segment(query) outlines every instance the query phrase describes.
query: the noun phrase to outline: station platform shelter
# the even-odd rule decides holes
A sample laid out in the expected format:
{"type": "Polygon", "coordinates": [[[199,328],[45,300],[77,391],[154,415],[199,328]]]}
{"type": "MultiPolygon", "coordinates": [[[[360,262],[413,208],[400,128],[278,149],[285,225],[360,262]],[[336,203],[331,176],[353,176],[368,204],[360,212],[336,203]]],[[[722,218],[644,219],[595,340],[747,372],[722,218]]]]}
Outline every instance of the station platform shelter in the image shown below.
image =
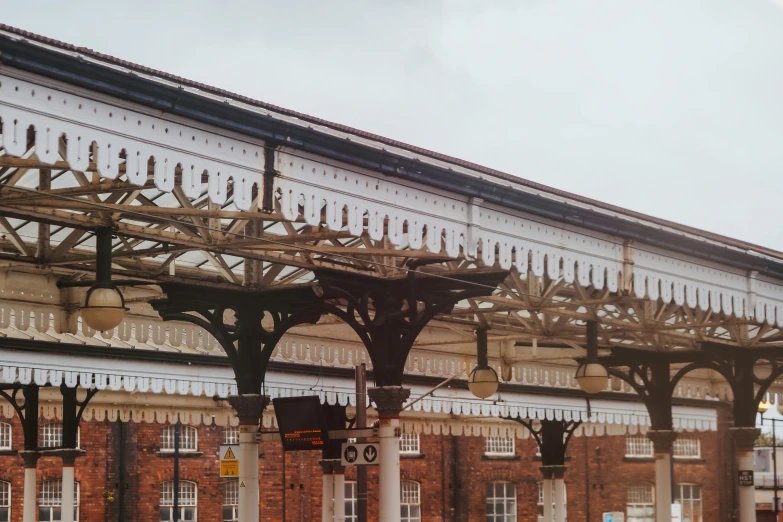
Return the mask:
{"type": "Polygon", "coordinates": [[[783,253],[549,188],[512,175],[266,103],[0,24],[0,411],[0,522],[99,520],[350,521],[619,521],[755,521],[757,496],[753,462],[758,410],[781,404],[783,361],[783,253]],[[282,451],[278,405],[293,397],[313,397],[326,433],[319,450],[282,451]],[[378,465],[345,465],[341,444],[363,438],[378,450],[378,465]],[[221,444],[237,447],[237,477],[220,477],[221,444]]]}

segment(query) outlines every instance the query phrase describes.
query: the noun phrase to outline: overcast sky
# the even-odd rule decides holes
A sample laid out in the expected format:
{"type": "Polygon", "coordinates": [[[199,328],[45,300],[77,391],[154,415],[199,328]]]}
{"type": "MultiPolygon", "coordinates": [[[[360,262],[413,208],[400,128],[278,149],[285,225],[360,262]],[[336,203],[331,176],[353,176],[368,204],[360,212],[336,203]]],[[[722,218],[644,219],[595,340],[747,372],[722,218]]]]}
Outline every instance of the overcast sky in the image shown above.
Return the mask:
{"type": "Polygon", "coordinates": [[[521,0],[289,1],[139,1],[135,2],[0,0],[1,22],[293,109],[486,165],[528,179],[646,213],[783,250],[783,0],[521,0]]]}

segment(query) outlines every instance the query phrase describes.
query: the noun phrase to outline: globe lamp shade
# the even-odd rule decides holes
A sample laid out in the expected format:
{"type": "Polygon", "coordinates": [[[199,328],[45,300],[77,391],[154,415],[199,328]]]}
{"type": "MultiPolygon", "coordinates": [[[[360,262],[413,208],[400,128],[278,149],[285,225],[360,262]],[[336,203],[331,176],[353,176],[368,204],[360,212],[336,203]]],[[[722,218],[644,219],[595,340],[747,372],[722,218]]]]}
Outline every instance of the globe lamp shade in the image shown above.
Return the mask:
{"type": "Polygon", "coordinates": [[[470,374],[468,378],[468,386],[471,393],[477,397],[484,399],[489,397],[496,393],[499,383],[498,376],[494,369],[488,366],[484,367],[477,366],[470,374]]]}
{"type": "Polygon", "coordinates": [[[97,331],[103,331],[112,330],[122,322],[126,310],[123,297],[119,290],[113,286],[95,285],[87,293],[85,300],[85,305],[81,309],[81,316],[88,326],[97,331]]]}
{"type": "Polygon", "coordinates": [[[769,409],[771,405],[766,399],[763,399],[758,405],[758,412],[762,414],[766,413],[769,409]]]}
{"type": "Polygon", "coordinates": [[[779,414],[783,416],[783,403],[779,401],[778,400],[777,408],[776,408],[779,414]]]}
{"type": "Polygon", "coordinates": [[[593,362],[581,364],[578,368],[575,377],[580,388],[588,394],[595,394],[605,390],[608,384],[608,370],[600,363],[593,362]]]}

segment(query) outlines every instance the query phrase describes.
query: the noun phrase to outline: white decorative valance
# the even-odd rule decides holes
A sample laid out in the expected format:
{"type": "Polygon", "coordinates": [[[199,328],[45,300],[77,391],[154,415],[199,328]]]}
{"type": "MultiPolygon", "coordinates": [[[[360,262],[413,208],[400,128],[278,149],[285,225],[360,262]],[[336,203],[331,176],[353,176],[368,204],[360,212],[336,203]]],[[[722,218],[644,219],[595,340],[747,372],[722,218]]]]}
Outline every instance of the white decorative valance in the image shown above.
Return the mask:
{"type": "Polygon", "coordinates": [[[147,114],[36,84],[2,74],[0,78],[0,118],[2,122],[3,145],[8,155],[22,157],[27,151],[27,129],[35,128],[35,153],[41,163],[52,164],[64,160],[73,171],[84,171],[89,168],[90,148],[95,144],[97,148],[96,169],[103,178],[114,179],[120,175],[121,153],[125,155],[125,172],[130,183],[143,186],[147,180],[149,162],[154,160],[154,183],[160,191],[171,192],[175,185],[175,168],[180,164],[182,171],[181,187],[187,196],[196,199],[202,194],[202,175],[207,176],[209,197],[214,203],[223,204],[227,199],[229,178],[233,180],[233,201],[239,209],[246,210],[251,208],[253,185],[260,186],[264,147],[253,140],[244,141],[163,119],[147,114]],[[64,158],[60,155],[59,140],[63,135],[68,139],[64,158]]]}

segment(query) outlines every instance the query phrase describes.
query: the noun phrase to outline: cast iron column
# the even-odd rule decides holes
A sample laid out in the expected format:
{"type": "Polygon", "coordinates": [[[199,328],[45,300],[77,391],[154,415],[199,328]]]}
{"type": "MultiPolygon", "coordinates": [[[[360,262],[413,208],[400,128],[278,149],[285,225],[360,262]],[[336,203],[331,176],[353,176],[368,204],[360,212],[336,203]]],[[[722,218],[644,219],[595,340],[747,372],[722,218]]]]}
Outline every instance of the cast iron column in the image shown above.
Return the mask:
{"type": "Polygon", "coordinates": [[[672,462],[672,448],[678,434],[672,430],[649,430],[647,436],[653,443],[655,462],[655,504],[656,522],[671,522],[672,486],[672,474],[671,470],[672,462]]]}
{"type": "Polygon", "coordinates": [[[229,397],[229,402],[237,413],[240,422],[239,501],[239,522],[257,522],[259,518],[258,444],[256,437],[264,410],[270,398],[262,394],[266,370],[273,351],[282,337],[291,327],[307,323],[312,324],[317,322],[322,312],[322,303],[309,287],[275,291],[263,291],[208,289],[199,286],[170,283],[159,284],[168,297],[150,302],[164,320],[177,320],[196,324],[214,336],[225,352],[233,368],[237,384],[238,395],[229,397]],[[227,317],[233,311],[233,321],[227,317]],[[262,321],[269,317],[269,325],[262,321]]]}
{"type": "Polygon", "coordinates": [[[382,278],[332,270],[316,270],[315,274],[321,286],[319,293],[324,300],[325,310],[337,316],[351,326],[363,342],[372,361],[376,387],[368,389],[369,396],[375,404],[380,418],[379,437],[380,441],[379,462],[379,502],[380,522],[400,522],[399,418],[403,404],[410,394],[410,390],[402,387],[405,363],[411,348],[418,335],[436,315],[449,313],[458,301],[490,294],[507,275],[506,271],[444,273],[437,276],[410,270],[405,277],[382,278]]]}

